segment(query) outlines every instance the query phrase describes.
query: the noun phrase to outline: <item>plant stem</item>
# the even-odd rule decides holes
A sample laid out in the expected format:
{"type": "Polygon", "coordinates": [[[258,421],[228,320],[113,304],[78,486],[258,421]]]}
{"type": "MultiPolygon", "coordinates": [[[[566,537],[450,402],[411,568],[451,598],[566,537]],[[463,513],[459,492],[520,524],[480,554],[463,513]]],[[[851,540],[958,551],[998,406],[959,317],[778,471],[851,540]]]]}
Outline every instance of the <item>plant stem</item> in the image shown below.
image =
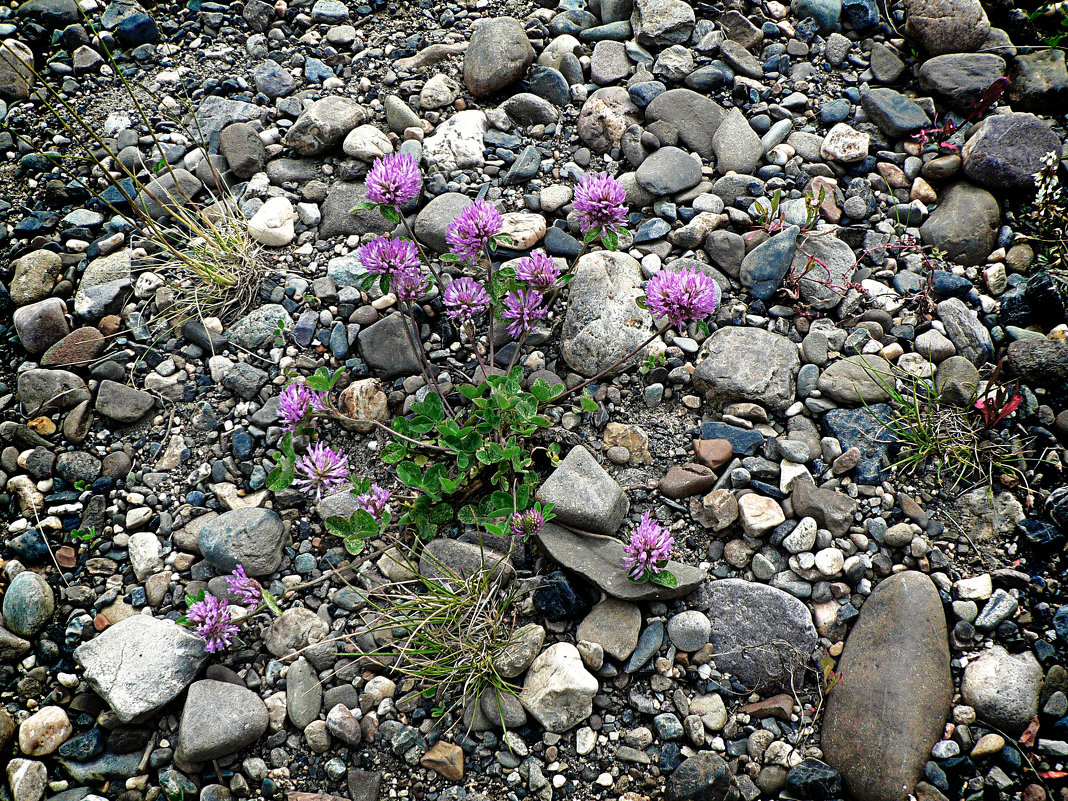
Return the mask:
{"type": "MultiPolygon", "coordinates": [[[[447,448],[436,445],[432,443],[420,441],[402,434],[396,431],[381,421],[372,419],[362,419],[355,422],[369,422],[396,438],[400,439],[418,447],[445,453],[454,453],[454,451],[447,448]]],[[[353,422],[355,418],[350,418],[333,411],[323,411],[321,412],[312,412],[309,416],[313,418],[318,417],[322,417],[330,419],[335,419],[342,422],[353,422]]]]}
{"type": "Polygon", "coordinates": [[[416,237],[404,214],[398,209],[398,214],[408,235],[416,246],[424,262],[432,274],[440,293],[444,291],[444,285],[442,281],[441,275],[429,258],[423,246],[416,237]]]}
{"type": "Polygon", "coordinates": [[[467,324],[468,334],[472,342],[472,347],[480,366],[483,371],[483,381],[490,375],[486,365],[479,350],[474,328],[473,321],[468,321],[467,324]]]}
{"type": "MultiPolygon", "coordinates": [[[[456,415],[441,390],[436,378],[433,374],[429,360],[419,334],[419,327],[414,314],[414,306],[412,301],[407,301],[408,314],[412,323],[412,329],[409,329],[409,336],[417,346],[421,359],[424,377],[441,399],[444,409],[449,416],[455,419],[456,415]]],[[[405,328],[409,328],[406,323],[405,328]]]]}
{"type": "Polygon", "coordinates": [[[554,402],[558,402],[572,394],[585,388],[619,366],[631,358],[656,338],[664,333],[671,326],[670,322],[666,324],[629,352],[601,371],[594,376],[584,381],[553,399],[554,402]]]}
{"type": "Polygon", "coordinates": [[[498,295],[496,290],[492,255],[487,248],[485,254],[487,261],[487,283],[491,299],[491,303],[489,311],[488,337],[490,361],[491,366],[495,365],[495,339],[494,334],[496,313],[497,314],[498,295]]]}
{"type": "Polygon", "coordinates": [[[524,331],[518,342],[515,350],[510,360],[505,374],[510,374],[512,369],[515,365],[522,348],[528,336],[528,332],[524,331]]]}

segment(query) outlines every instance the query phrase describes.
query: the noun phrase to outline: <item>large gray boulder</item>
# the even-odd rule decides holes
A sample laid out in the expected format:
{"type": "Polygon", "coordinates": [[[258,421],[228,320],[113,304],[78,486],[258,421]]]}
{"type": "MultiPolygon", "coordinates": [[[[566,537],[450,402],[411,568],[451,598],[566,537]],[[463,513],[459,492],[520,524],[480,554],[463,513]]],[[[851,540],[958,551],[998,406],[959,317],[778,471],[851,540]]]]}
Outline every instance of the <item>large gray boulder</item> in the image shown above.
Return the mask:
{"type": "Polygon", "coordinates": [[[572,448],[550,476],[540,486],[536,495],[541,502],[554,504],[553,512],[558,523],[600,534],[614,534],[629,510],[629,502],[622,488],[601,466],[585,447],[580,445],[572,448]]]}
{"type": "Polygon", "coordinates": [[[368,120],[368,112],[363,106],[351,99],[338,96],[328,96],[317,101],[304,111],[285,135],[283,143],[302,156],[310,156],[319,155],[340,145],[347,134],[368,120]]]}
{"type": "Polygon", "coordinates": [[[519,20],[508,16],[479,20],[476,24],[464,57],[464,81],[472,95],[478,98],[489,96],[505,88],[521,78],[534,59],[534,51],[519,20]]]}
{"type": "Polygon", "coordinates": [[[748,688],[801,686],[818,639],[811,614],[803,602],[783,591],[767,585],[740,579],[723,579],[709,584],[704,594],[702,606],[706,606],[711,623],[710,641],[714,649],[712,659],[719,670],[729,673],[748,688]]]}
{"type": "Polygon", "coordinates": [[[697,390],[714,404],[720,406],[734,402],[757,402],[772,410],[783,410],[793,402],[795,393],[795,378],[800,367],[800,358],[795,344],[783,336],[757,328],[725,327],[717,330],[706,340],[700,352],[693,378],[697,390]]]}
{"type": "Polygon", "coordinates": [[[980,720],[993,725],[1012,735],[1017,735],[1025,729],[1037,712],[1043,677],[1043,669],[1030,650],[1013,656],[1000,646],[994,646],[969,663],[965,670],[961,685],[961,693],[965,702],[974,708],[980,720]]]}
{"type": "Polygon", "coordinates": [[[180,723],[176,756],[185,763],[206,762],[235,752],[255,742],[266,730],[269,722],[267,708],[258,695],[245,687],[227,682],[206,679],[192,683],[188,692],[180,723]]]}
{"type": "Polygon", "coordinates": [[[940,55],[946,53],[973,52],[979,49],[984,43],[990,30],[990,23],[979,0],[905,0],[905,8],[908,16],[906,28],[907,33],[931,55],[940,55]]]}
{"type": "Polygon", "coordinates": [[[993,189],[1031,192],[1035,191],[1034,174],[1042,169],[1044,159],[1050,152],[1061,155],[1061,142],[1048,121],[1029,113],[994,114],[978,124],[962,149],[965,174],[972,180],[993,189]]]}
{"type": "Polygon", "coordinates": [[[998,201],[991,192],[966,182],[959,182],[945,190],[939,200],[939,204],[920,228],[920,235],[924,243],[945,251],[949,260],[965,265],[978,265],[985,264],[987,257],[993,251],[1001,218],[998,201]]]}
{"type": "MultiPolygon", "coordinates": [[[[569,285],[569,299],[561,336],[561,353],[566,363],[575,371],[586,376],[592,376],[606,369],[649,337],[653,331],[653,322],[649,312],[637,305],[636,300],[643,296],[641,266],[637,260],[625,253],[605,251],[584,254],[574,267],[574,278],[569,285]]],[[[623,364],[614,369],[626,369],[629,364],[623,364]]],[[[638,353],[635,358],[640,359],[644,354],[638,353]]]]}
{"type": "Polygon", "coordinates": [[[250,576],[266,576],[277,570],[281,563],[285,530],[282,520],[275,511],[256,507],[245,507],[224,512],[206,524],[198,534],[198,545],[202,554],[213,567],[221,573],[230,573],[240,564],[250,576]]]}

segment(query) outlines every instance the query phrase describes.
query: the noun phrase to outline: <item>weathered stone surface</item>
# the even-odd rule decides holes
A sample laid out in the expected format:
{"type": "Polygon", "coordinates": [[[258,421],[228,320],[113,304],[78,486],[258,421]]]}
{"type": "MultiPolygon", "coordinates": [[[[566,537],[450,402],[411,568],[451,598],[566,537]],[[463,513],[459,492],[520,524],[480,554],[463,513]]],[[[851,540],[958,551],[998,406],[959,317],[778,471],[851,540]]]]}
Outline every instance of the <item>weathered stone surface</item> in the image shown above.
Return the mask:
{"type": "Polygon", "coordinates": [[[1028,113],[993,114],[978,124],[962,149],[965,174],[972,180],[993,189],[1031,192],[1035,191],[1034,174],[1041,170],[1043,158],[1050,152],[1060,153],[1062,143],[1048,121],[1028,113]]]}
{"type": "Polygon", "coordinates": [[[906,0],[905,7],[908,16],[906,29],[932,56],[946,53],[973,52],[981,47],[990,31],[990,23],[979,0],[906,0]]]}
{"type": "Polygon", "coordinates": [[[809,663],[818,639],[811,614],[803,602],[781,590],[765,585],[740,579],[724,579],[710,583],[704,595],[703,605],[707,605],[711,626],[710,642],[714,648],[712,659],[720,670],[730,673],[747,687],[790,686],[792,676],[795,686],[803,684],[805,668],[809,663]]]}
{"type": "Polygon", "coordinates": [[[617,660],[624,660],[629,657],[637,645],[642,620],[640,608],[634,604],[612,598],[607,598],[595,606],[578,627],[577,640],[598,643],[603,649],[605,654],[617,660]]]}
{"type": "Polygon", "coordinates": [[[728,326],[718,329],[703,343],[694,375],[695,387],[710,401],[717,406],[738,401],[749,401],[759,403],[773,410],[783,410],[795,400],[795,377],[800,367],[800,358],[795,344],[785,337],[760,329],[728,326]]]}
{"type": "Polygon", "coordinates": [[[619,484],[609,475],[583,445],[572,448],[550,476],[539,487],[537,497],[541,502],[554,504],[554,515],[558,523],[601,534],[611,535],[615,533],[629,509],[629,501],[619,484]]]}
{"type": "Polygon", "coordinates": [[[536,536],[539,543],[552,558],[568,570],[583,576],[612,597],[629,601],[668,599],[685,596],[702,584],[707,576],[706,571],[671,560],[667,567],[677,578],[678,586],[672,589],[649,582],[636,584],[620,566],[624,557],[622,542],[614,538],[588,534],[580,534],[553,523],[547,523],[536,536]]]}
{"type": "Polygon", "coordinates": [[[974,707],[980,719],[1014,735],[1024,730],[1037,712],[1043,673],[1041,666],[1029,650],[1013,656],[1000,646],[995,646],[983,653],[966,667],[961,684],[961,693],[965,702],[974,707]]]}
{"type": "Polygon", "coordinates": [[[265,576],[277,570],[281,562],[284,539],[284,526],[278,514],[272,510],[252,507],[236,509],[224,513],[213,519],[200,530],[197,543],[203,555],[220,573],[229,573],[241,564],[250,576],[265,576]]]}
{"type": "Polygon", "coordinates": [[[893,386],[894,380],[891,365],[881,357],[873,355],[855,355],[833,363],[819,376],[818,385],[821,392],[832,399],[844,403],[856,404],[885,402],[890,399],[886,387],[893,386]]]}
{"type": "Polygon", "coordinates": [[[130,722],[170,702],[193,681],[206,657],[203,641],[172,621],[136,614],[112,626],[92,640],[75,649],[75,658],[84,669],[84,679],[111,707],[122,722],[130,722]]]}
{"type": "Polygon", "coordinates": [[[667,122],[678,131],[680,141],[706,160],[714,157],[713,138],[727,112],[719,105],[704,95],[689,89],[680,88],[668,90],[657,97],[645,108],[646,122],[662,121],[667,122]]]}
{"type": "Polygon", "coordinates": [[[949,187],[942,195],[938,206],[920,228],[921,237],[925,244],[931,245],[945,251],[950,260],[966,265],[982,265],[994,248],[1001,217],[997,199],[990,192],[966,182],[960,182],[949,187]]]}
{"type": "Polygon", "coordinates": [[[597,679],[587,671],[575,646],[561,641],[551,646],[534,660],[530,667],[520,699],[524,707],[549,731],[559,733],[569,730],[592,714],[592,701],[599,689],[597,679]]]}
{"type": "Polygon", "coordinates": [[[185,762],[201,762],[227,755],[253,743],[266,731],[268,724],[268,710],[258,695],[241,685],[207,679],[193,683],[190,687],[184,707],[179,730],[177,756],[185,762]]]}
{"type": "MultiPolygon", "coordinates": [[[[592,376],[609,367],[644,341],[653,332],[653,322],[649,312],[637,306],[635,301],[643,296],[641,268],[639,261],[623,252],[598,251],[583,256],[575,266],[573,279],[569,285],[569,299],[563,325],[561,347],[562,356],[571,368],[583,375],[592,376]]],[[[624,364],[616,369],[625,369],[630,365],[624,364]]]]}
{"type": "Polygon", "coordinates": [[[622,136],[629,126],[638,122],[640,118],[638,109],[632,101],[627,90],[621,87],[605,87],[592,92],[584,103],[576,125],[577,131],[583,142],[593,150],[599,153],[607,152],[613,148],[619,146],[622,136]]]}
{"type": "Polygon", "coordinates": [[[953,691],[945,616],[938,592],[929,578],[914,570],[893,575],[880,583],[865,603],[849,637],[837,668],[846,678],[829,695],[822,742],[828,762],[841,771],[848,792],[859,801],[898,801],[910,792],[921,777],[932,746],[941,738],[953,691]]]}
{"type": "Polygon", "coordinates": [[[534,59],[534,51],[519,20],[508,16],[478,20],[464,58],[464,82],[474,97],[485,97],[503,89],[520,78],[534,59]]]}
{"type": "Polygon", "coordinates": [[[302,156],[318,155],[341,144],[346,135],[357,126],[367,121],[368,111],[354,100],[334,95],[330,95],[319,100],[303,112],[286,134],[283,143],[302,156]]]}

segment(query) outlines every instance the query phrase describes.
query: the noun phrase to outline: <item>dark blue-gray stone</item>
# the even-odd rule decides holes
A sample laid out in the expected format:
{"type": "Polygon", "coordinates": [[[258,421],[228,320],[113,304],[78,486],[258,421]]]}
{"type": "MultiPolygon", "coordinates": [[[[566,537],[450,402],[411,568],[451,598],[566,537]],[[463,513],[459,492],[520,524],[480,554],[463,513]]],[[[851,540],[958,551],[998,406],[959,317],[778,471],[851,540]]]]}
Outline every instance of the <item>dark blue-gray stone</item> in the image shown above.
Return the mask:
{"type": "Polygon", "coordinates": [[[741,428],[717,421],[710,421],[703,424],[701,428],[701,439],[724,439],[730,441],[735,455],[752,455],[764,443],[764,437],[759,431],[741,428]]]}
{"type": "Polygon", "coordinates": [[[567,81],[561,72],[551,67],[535,65],[531,70],[528,80],[531,92],[562,108],[570,102],[570,91],[567,81]]]}
{"type": "Polygon", "coordinates": [[[655,619],[641,634],[636,647],[626,665],[625,672],[630,673],[636,672],[652,659],[662,646],[664,641],[665,629],[663,622],[655,619]]]}
{"type": "Polygon", "coordinates": [[[797,247],[797,238],[801,228],[797,226],[791,226],[757,247],[744,258],[741,265],[739,279],[753,296],[761,300],[767,300],[779,287],[783,279],[789,270],[797,247]]]}
{"type": "Polygon", "coordinates": [[[710,751],[702,751],[686,759],[670,776],[667,787],[667,796],[670,801],[722,801],[731,794],[732,786],[731,774],[727,763],[718,755],[710,751]]]}
{"type": "Polygon", "coordinates": [[[877,88],[861,95],[861,103],[865,111],[884,133],[895,138],[901,138],[931,124],[930,119],[925,111],[916,103],[901,93],[889,88],[877,88]]]}
{"type": "Polygon", "coordinates": [[[841,797],[841,775],[838,770],[816,759],[806,759],[786,772],[786,786],[791,792],[792,797],[808,801],[825,801],[841,797]]]}
{"type": "Polygon", "coordinates": [[[849,19],[854,29],[858,32],[864,32],[878,25],[880,17],[878,7],[875,0],[842,0],[842,10],[849,19]]]}
{"type": "Polygon", "coordinates": [[[874,404],[863,408],[833,409],[825,413],[823,421],[830,434],[838,439],[844,451],[856,446],[861,452],[861,458],[854,472],[854,480],[862,484],[880,484],[887,476],[885,470],[889,465],[888,450],[895,438],[885,424],[892,414],[888,404],[874,404]]]}

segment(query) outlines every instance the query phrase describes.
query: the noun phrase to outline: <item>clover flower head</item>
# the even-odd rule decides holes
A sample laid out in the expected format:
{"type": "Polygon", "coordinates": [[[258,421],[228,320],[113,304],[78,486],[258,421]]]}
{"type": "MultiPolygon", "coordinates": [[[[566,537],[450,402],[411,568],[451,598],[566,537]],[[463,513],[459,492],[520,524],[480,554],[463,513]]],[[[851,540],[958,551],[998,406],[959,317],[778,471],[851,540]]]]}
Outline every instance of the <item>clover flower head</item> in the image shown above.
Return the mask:
{"type": "Polygon", "coordinates": [[[294,381],[284,388],[279,397],[279,417],[284,431],[293,432],[310,411],[323,411],[326,406],[326,393],[311,390],[301,381],[294,381]]]}
{"type": "Polygon", "coordinates": [[[654,317],[667,319],[673,326],[680,327],[687,323],[705,319],[715,310],[720,299],[720,291],[714,280],[695,268],[685,268],[676,272],[669,269],[663,269],[649,280],[646,290],[645,303],[654,317]]]}
{"type": "Polygon", "coordinates": [[[621,566],[628,571],[632,579],[638,581],[651,574],[658,574],[664,570],[669,560],[674,543],[673,536],[647,511],[632,534],[630,542],[623,547],[625,556],[621,566]]]}
{"type": "Polygon", "coordinates": [[[506,294],[504,301],[504,309],[501,313],[503,320],[510,321],[507,327],[508,333],[513,339],[517,339],[524,334],[532,331],[536,322],[545,319],[548,311],[542,303],[543,297],[540,293],[534,290],[519,290],[506,294]]]}
{"type": "Polygon", "coordinates": [[[536,509],[529,509],[523,512],[518,512],[513,515],[510,521],[510,529],[515,536],[519,536],[525,539],[540,532],[545,523],[544,517],[541,512],[536,509]]]}
{"type": "Polygon", "coordinates": [[[606,173],[585,175],[576,188],[573,203],[573,207],[579,221],[580,228],[583,234],[596,230],[603,236],[607,231],[617,231],[627,217],[626,191],[620,182],[606,173]]]}
{"type": "Polygon", "coordinates": [[[390,491],[383,488],[376,483],[372,483],[368,492],[355,497],[355,503],[357,507],[368,512],[377,519],[380,518],[392,494],[390,491]]]}
{"type": "Polygon", "coordinates": [[[500,213],[492,203],[479,199],[467,205],[447,228],[446,239],[453,253],[464,261],[475,261],[491,238],[501,231],[502,218],[500,213]]]}
{"type": "Polygon", "coordinates": [[[472,278],[462,277],[451,282],[445,289],[442,297],[446,315],[458,323],[468,323],[481,314],[488,308],[490,300],[487,292],[483,286],[472,278]]]}
{"type": "Polygon", "coordinates": [[[366,178],[367,191],[366,196],[369,201],[391,206],[398,209],[407,205],[417,197],[422,187],[422,180],[415,157],[408,153],[397,153],[384,156],[376,159],[366,178]]]}
{"type": "Polygon", "coordinates": [[[262,602],[263,596],[261,587],[255,580],[247,576],[243,565],[238,564],[234,571],[226,579],[229,592],[240,599],[242,604],[250,609],[257,607],[262,602]]]}
{"type": "Polygon", "coordinates": [[[340,452],[332,449],[319,441],[309,447],[308,451],[296,462],[295,469],[297,474],[294,485],[306,492],[314,491],[316,501],[322,500],[323,495],[335,492],[345,483],[349,476],[349,471],[346,459],[340,452]]]}
{"type": "Polygon", "coordinates": [[[516,278],[527,283],[533,288],[543,292],[555,288],[560,272],[553,258],[540,249],[532,252],[529,256],[521,258],[516,266],[516,278]]]}
{"type": "Polygon", "coordinates": [[[356,252],[357,261],[371,274],[386,275],[393,275],[401,270],[419,268],[420,262],[417,246],[409,239],[380,236],[359,247],[356,252]]]}
{"type": "Polygon", "coordinates": [[[238,626],[232,622],[227,605],[224,599],[209,594],[202,600],[190,605],[185,618],[193,625],[195,634],[204,641],[206,651],[210,653],[221,651],[228,647],[239,630],[238,626]]]}
{"type": "Polygon", "coordinates": [[[393,273],[392,277],[391,290],[400,301],[413,301],[426,294],[428,290],[428,280],[424,273],[417,267],[407,267],[393,273]]]}

